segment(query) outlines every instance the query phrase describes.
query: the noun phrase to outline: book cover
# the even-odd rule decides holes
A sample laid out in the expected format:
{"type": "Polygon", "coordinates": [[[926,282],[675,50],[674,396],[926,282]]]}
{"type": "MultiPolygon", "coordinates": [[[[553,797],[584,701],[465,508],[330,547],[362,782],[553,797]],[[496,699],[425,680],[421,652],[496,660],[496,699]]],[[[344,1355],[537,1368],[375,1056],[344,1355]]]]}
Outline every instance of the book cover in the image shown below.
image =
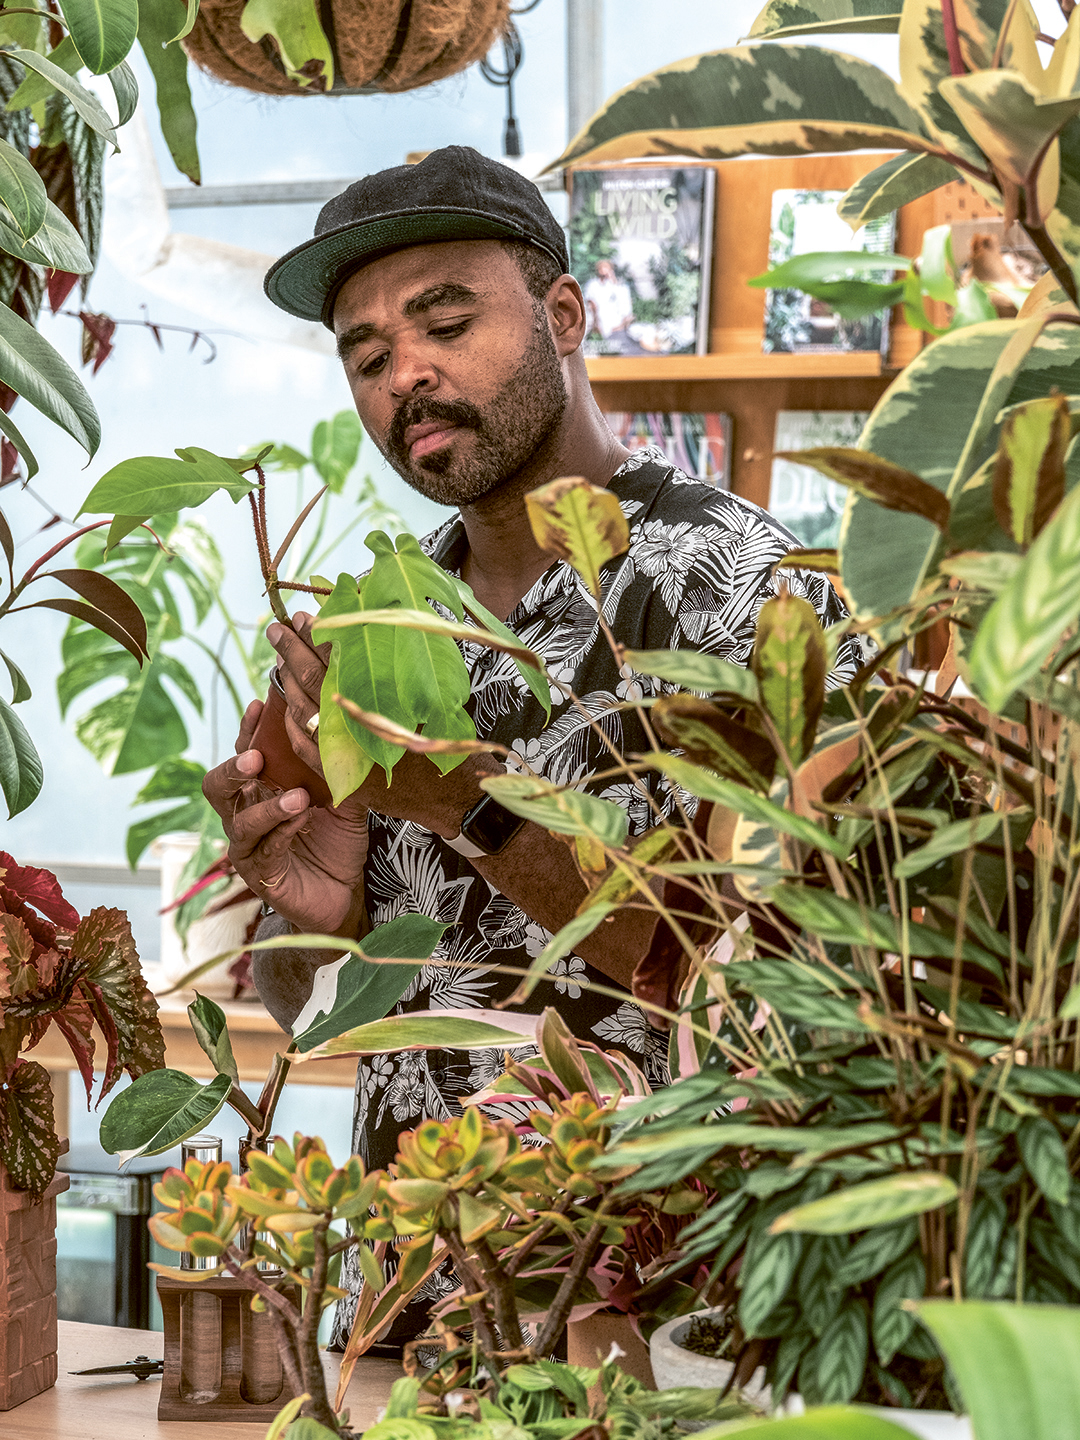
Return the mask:
{"type": "MultiPolygon", "coordinates": [[[[849,491],[846,487],[829,480],[813,469],[787,460],[773,459],[768,510],[807,548],[835,548],[838,544],[841,519],[849,491]]],[[[802,450],[823,446],[855,447],[870,412],[844,411],[779,411],[776,418],[774,451],[802,450]]]]}
{"type": "Polygon", "coordinates": [[[681,165],[673,166],[627,166],[611,169],[573,172],[569,227],[571,272],[581,284],[591,324],[584,348],[586,356],[654,356],[707,352],[715,172],[711,167],[681,165]]]}
{"type": "MultiPolygon", "coordinates": [[[[895,214],[877,218],[855,233],[837,214],[837,204],[845,192],[837,190],[782,189],[773,192],[769,246],[770,269],[799,255],[823,251],[845,251],[892,252],[895,232],[895,214]]],[[[794,289],[770,289],[766,293],[763,351],[788,353],[885,352],[888,339],[888,311],[856,320],[845,320],[826,302],[794,289]]],[[[888,284],[895,276],[890,268],[861,277],[888,284]]]]}
{"type": "Polygon", "coordinates": [[[730,488],[731,444],[731,416],[718,412],[609,412],[604,417],[614,436],[631,451],[647,446],[659,448],[669,461],[690,475],[722,489],[730,488]]]}

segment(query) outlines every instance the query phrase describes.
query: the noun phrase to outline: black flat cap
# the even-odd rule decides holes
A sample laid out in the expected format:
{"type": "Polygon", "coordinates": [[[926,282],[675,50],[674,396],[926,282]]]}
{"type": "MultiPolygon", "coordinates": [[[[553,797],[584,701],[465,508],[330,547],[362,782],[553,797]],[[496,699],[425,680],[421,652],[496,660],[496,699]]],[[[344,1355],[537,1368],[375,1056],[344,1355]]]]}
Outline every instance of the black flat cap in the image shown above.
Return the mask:
{"type": "Polygon", "coordinates": [[[333,302],[340,283],[364,264],[399,249],[429,242],[471,239],[514,239],[529,242],[548,254],[564,273],[570,268],[564,233],[535,185],[505,165],[483,156],[472,147],[450,146],[432,152],[418,164],[393,167],[357,181],[323,207],[316,222],[314,238],[288,252],[270,267],[264,283],[267,296],[280,308],[305,320],[320,320],[331,329],[333,302]]]}

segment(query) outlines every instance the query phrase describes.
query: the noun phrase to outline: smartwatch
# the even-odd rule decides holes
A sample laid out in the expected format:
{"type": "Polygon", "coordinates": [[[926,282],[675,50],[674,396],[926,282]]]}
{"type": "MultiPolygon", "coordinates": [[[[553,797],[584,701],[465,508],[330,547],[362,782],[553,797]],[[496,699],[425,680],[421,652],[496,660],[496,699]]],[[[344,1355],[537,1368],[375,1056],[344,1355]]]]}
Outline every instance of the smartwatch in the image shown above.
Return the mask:
{"type": "Polygon", "coordinates": [[[470,860],[499,854],[527,822],[523,818],[515,815],[492,796],[486,794],[464,815],[458,837],[444,841],[454,851],[470,860]]]}

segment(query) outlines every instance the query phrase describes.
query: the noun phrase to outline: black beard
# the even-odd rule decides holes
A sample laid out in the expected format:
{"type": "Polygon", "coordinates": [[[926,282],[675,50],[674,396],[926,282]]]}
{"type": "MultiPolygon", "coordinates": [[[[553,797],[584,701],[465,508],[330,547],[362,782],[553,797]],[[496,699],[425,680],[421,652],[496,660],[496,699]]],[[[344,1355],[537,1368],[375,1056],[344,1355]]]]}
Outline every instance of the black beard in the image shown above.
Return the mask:
{"type": "Polygon", "coordinates": [[[531,337],[519,367],[484,411],[464,400],[444,401],[432,396],[419,395],[404,402],[395,414],[384,441],[377,443],[388,461],[409,485],[437,503],[456,506],[469,505],[503,486],[554,442],[568,399],[557,353],[545,322],[531,337]],[[450,445],[412,462],[404,437],[410,427],[432,421],[474,430],[475,440],[470,457],[461,458],[450,445]]]}

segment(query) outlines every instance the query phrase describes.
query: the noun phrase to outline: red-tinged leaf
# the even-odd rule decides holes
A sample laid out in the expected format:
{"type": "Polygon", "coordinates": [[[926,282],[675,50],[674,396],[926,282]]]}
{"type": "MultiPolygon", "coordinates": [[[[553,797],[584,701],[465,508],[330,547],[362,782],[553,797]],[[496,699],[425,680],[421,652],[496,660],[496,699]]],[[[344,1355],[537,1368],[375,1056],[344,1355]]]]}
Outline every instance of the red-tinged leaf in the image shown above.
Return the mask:
{"type": "Polygon", "coordinates": [[[49,304],[54,315],[59,311],[72,290],[79,280],[78,275],[56,270],[48,270],[47,275],[47,284],[49,304]]]}
{"type": "Polygon", "coordinates": [[[110,316],[81,310],[79,317],[82,323],[81,357],[83,365],[93,364],[92,374],[96,375],[115,347],[112,340],[117,324],[110,316]]]}
{"type": "MultiPolygon", "coordinates": [[[[0,904],[4,900],[3,891],[22,902],[33,906],[45,916],[66,931],[73,931],[79,923],[79,914],[63,895],[60,883],[53,873],[43,868],[18,865],[10,854],[0,851],[0,904]]],[[[55,933],[48,940],[50,946],[55,943],[55,933]]]]}
{"type": "Polygon", "coordinates": [[[214,883],[223,878],[236,873],[231,861],[227,855],[215,861],[186,890],[167,906],[161,908],[158,913],[164,915],[176,910],[214,883]]]}
{"type": "Polygon", "coordinates": [[[778,759],[774,746],[767,737],[734,719],[715,703],[692,695],[680,694],[661,697],[650,716],[664,744],[682,750],[693,763],[702,765],[764,794],[768,793],[778,759]]]}
{"type": "Polygon", "coordinates": [[[35,947],[33,937],[25,924],[19,917],[0,912],[0,999],[23,996],[37,987],[41,978],[33,962],[35,947]]]}
{"type": "Polygon", "coordinates": [[[102,1089],[99,1102],[112,1087],[123,1072],[119,1054],[119,1037],[116,1024],[104,995],[99,987],[84,981],[80,987],[80,995],[88,1006],[105,1042],[106,1058],[102,1089]]]}
{"type": "Polygon", "coordinates": [[[86,1089],[88,1109],[93,1087],[93,1062],[95,1047],[93,1032],[94,1017],[91,1008],[85,999],[80,996],[72,1000],[55,1018],[56,1023],[68,1044],[75,1059],[86,1089]]]}
{"type": "Polygon", "coordinates": [[[58,598],[38,601],[22,609],[46,608],[70,615],[98,629],[120,644],[133,655],[141,666],[146,655],[145,649],[122,627],[109,615],[84,601],[58,598]]]}
{"type": "Polygon", "coordinates": [[[134,1079],[145,1072],[164,1067],[164,1040],[157,1015],[158,1005],[145,983],[127,916],[122,911],[98,907],[81,922],[72,940],[71,956],[89,962],[81,987],[108,1039],[102,1020],[106,1013],[115,1027],[115,1046],[110,1042],[110,1057],[101,1093],[102,1099],[125,1069],[134,1079]]]}
{"type": "Polygon", "coordinates": [[[809,466],[833,481],[845,485],[888,509],[923,516],[943,532],[948,528],[951,506],[943,493],[912,472],[868,452],[844,447],[819,447],[799,452],[776,452],[775,458],[786,459],[809,466]]]}
{"type": "Polygon", "coordinates": [[[994,511],[1002,528],[1018,544],[1026,548],[1040,532],[1065,496],[1065,459],[1071,436],[1069,406],[1064,396],[1055,394],[1028,402],[1012,412],[1003,425],[994,471],[992,493],[994,511]]]}
{"type": "Polygon", "coordinates": [[[60,1141],[55,1132],[52,1087],[48,1071],[40,1063],[22,1061],[12,1066],[5,1081],[0,1086],[0,1160],[14,1187],[29,1191],[35,1199],[41,1197],[53,1179],[60,1154],[60,1141]]]}
{"type": "Polygon", "coordinates": [[[110,577],[92,569],[64,568],[43,573],[58,580],[111,618],[127,632],[143,652],[148,655],[146,619],[136,602],[110,577]]]}

